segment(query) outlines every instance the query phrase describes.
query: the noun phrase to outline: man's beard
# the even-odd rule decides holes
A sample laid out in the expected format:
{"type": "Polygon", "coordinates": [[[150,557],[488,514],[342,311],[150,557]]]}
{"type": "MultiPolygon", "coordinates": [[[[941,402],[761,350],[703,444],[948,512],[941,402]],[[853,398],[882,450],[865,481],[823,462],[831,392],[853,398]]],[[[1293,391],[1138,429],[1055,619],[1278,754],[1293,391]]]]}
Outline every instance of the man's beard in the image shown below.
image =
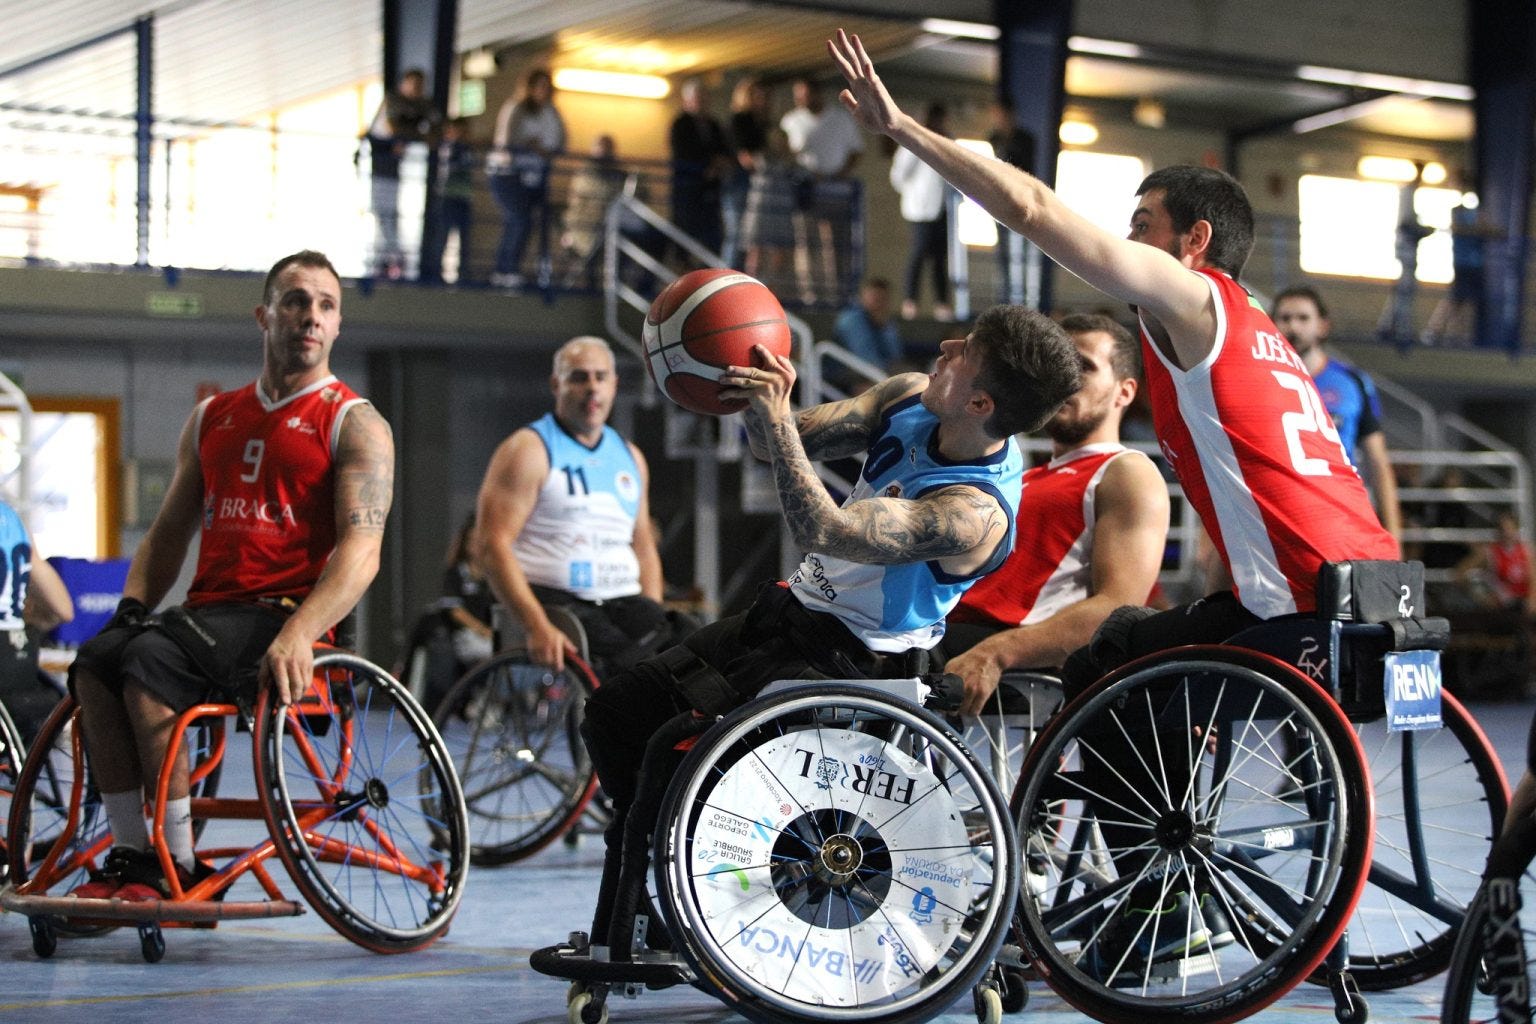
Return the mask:
{"type": "Polygon", "coordinates": [[[1048,421],[1043,430],[1054,443],[1065,447],[1071,447],[1080,444],[1103,424],[1108,415],[1108,411],[1104,410],[1095,415],[1089,414],[1070,421],[1063,421],[1058,417],[1048,421]]]}

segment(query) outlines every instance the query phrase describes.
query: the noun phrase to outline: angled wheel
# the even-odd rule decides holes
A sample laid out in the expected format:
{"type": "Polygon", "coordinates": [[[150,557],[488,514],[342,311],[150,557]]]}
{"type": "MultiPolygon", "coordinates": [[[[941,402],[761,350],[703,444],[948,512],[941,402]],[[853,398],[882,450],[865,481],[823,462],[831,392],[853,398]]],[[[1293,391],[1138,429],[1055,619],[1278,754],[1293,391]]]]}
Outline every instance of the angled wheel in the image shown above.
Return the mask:
{"type": "Polygon", "coordinates": [[[983,768],[941,721],[916,706],[843,683],[791,688],[738,709],[700,737],[673,778],[657,826],[654,869],[661,911],[686,960],[740,1013],[759,1022],[852,1021],[898,1024],[929,1019],[950,1006],[982,977],[1002,942],[1017,893],[1016,843],[1001,796],[983,768]]]}
{"type": "Polygon", "coordinates": [[[1032,748],[1012,802],[1026,858],[1045,869],[1030,876],[1020,905],[1023,942],[1049,984],[1082,1012],[1104,1021],[1191,1020],[1215,1024],[1248,1016],[1272,1002],[1306,976],[1335,944],[1362,888],[1370,856],[1372,807],[1358,743],[1349,723],[1327,693],[1283,663],[1236,649],[1198,646],[1153,655],[1099,681],[1059,712],[1032,748]]]}
{"type": "Polygon", "coordinates": [[[1486,879],[1470,905],[1454,947],[1442,1007],[1441,1024],[1476,1024],[1531,1020],[1532,985],[1536,980],[1536,876],[1531,867],[1536,858],[1536,819],[1523,818],[1496,843],[1490,856],[1486,879]]]}
{"type": "MultiPolygon", "coordinates": [[[[1448,965],[1462,915],[1479,887],[1482,869],[1503,821],[1510,793],[1499,761],[1478,724],[1452,694],[1442,692],[1442,729],[1389,733],[1384,719],[1355,726],[1371,772],[1376,809],[1375,842],[1369,878],[1348,929],[1349,969],[1363,991],[1404,987],[1437,974],[1448,965]]],[[[1321,971],[1312,980],[1327,983],[1321,971]]]]}
{"type": "Polygon", "coordinates": [[[586,698],[597,685],[590,669],[576,657],[569,657],[561,673],[530,662],[524,651],[514,650],[497,655],[475,667],[454,685],[432,716],[462,780],[469,817],[471,861],[478,866],[496,866],[534,854],[570,829],[581,817],[598,784],[579,731],[586,698]]]}
{"type": "Polygon", "coordinates": [[[427,946],[447,929],[462,895],[468,864],[467,828],[461,790],[449,756],[426,715],[403,686],[378,667],[354,655],[332,652],[316,656],[314,685],[301,703],[284,707],[264,691],[257,706],[255,754],[260,802],[279,856],[308,903],[345,938],[377,953],[405,952],[427,946]]]}
{"type": "MultiPolygon", "coordinates": [[[[4,705],[0,702],[0,821],[8,821],[12,801],[21,772],[26,752],[20,733],[4,705]]],[[[0,836],[0,883],[5,882],[9,870],[7,846],[4,836],[0,836]]]]}

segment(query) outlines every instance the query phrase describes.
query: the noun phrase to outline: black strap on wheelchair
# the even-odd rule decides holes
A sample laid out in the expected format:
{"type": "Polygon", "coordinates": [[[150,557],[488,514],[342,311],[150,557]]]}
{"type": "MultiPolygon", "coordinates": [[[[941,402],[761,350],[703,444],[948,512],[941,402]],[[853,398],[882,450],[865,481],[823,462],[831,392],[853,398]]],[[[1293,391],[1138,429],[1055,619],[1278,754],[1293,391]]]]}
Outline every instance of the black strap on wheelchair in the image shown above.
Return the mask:
{"type": "Polygon", "coordinates": [[[685,645],[677,645],[657,655],[677,690],[689,705],[711,718],[722,715],[740,705],[742,699],[723,674],[705,662],[693,651],[685,645]]]}

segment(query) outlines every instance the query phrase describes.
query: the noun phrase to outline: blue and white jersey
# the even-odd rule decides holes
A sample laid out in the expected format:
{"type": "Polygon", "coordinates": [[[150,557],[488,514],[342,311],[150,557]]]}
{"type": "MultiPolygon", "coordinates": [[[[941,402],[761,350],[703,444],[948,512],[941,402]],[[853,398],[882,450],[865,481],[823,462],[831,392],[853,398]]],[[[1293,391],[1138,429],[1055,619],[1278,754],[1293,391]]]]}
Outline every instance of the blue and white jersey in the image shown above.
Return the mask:
{"type": "Polygon", "coordinates": [[[605,426],[597,444],[590,449],[566,432],[551,412],[528,426],[544,442],[550,469],[533,510],[512,548],[529,582],[571,593],[582,600],[604,600],[640,593],[639,565],[632,545],[642,495],[641,471],[628,445],[616,431],[605,426]]]}
{"type": "Polygon", "coordinates": [[[8,504],[0,500],[0,633],[24,629],[22,614],[31,568],[31,544],[26,530],[19,516],[8,504]]]}
{"type": "Polygon", "coordinates": [[[1023,468],[1022,456],[1011,437],[999,451],[978,461],[950,462],[937,452],[937,418],[922,406],[916,394],[889,406],[867,454],[858,483],[843,505],[874,497],[919,498],[938,489],[959,484],[974,487],[995,497],[1007,517],[1007,533],[990,560],[971,575],[951,576],[935,560],[893,565],[862,564],[817,552],[808,553],[789,581],[792,592],[804,607],[836,616],[873,651],[890,652],[933,647],[943,637],[946,615],[975,580],[998,567],[1012,551],[1023,468]]]}

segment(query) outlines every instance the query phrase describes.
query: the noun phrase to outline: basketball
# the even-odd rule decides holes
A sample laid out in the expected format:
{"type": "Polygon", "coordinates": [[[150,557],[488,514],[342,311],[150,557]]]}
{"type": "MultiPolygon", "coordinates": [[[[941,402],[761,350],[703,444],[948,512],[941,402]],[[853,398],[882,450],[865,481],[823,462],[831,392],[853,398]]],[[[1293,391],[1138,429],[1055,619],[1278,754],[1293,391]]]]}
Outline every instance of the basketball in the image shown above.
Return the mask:
{"type": "Polygon", "coordinates": [[[647,367],[653,380],[667,397],[687,410],[708,415],[723,415],[743,410],[744,402],[721,402],[718,376],[727,366],[753,366],[752,347],[760,343],[776,354],[788,357],[791,351],[791,336],[785,313],[773,293],[757,279],[732,269],[706,269],[689,272],[668,285],[651,304],[642,332],[647,367]]]}

